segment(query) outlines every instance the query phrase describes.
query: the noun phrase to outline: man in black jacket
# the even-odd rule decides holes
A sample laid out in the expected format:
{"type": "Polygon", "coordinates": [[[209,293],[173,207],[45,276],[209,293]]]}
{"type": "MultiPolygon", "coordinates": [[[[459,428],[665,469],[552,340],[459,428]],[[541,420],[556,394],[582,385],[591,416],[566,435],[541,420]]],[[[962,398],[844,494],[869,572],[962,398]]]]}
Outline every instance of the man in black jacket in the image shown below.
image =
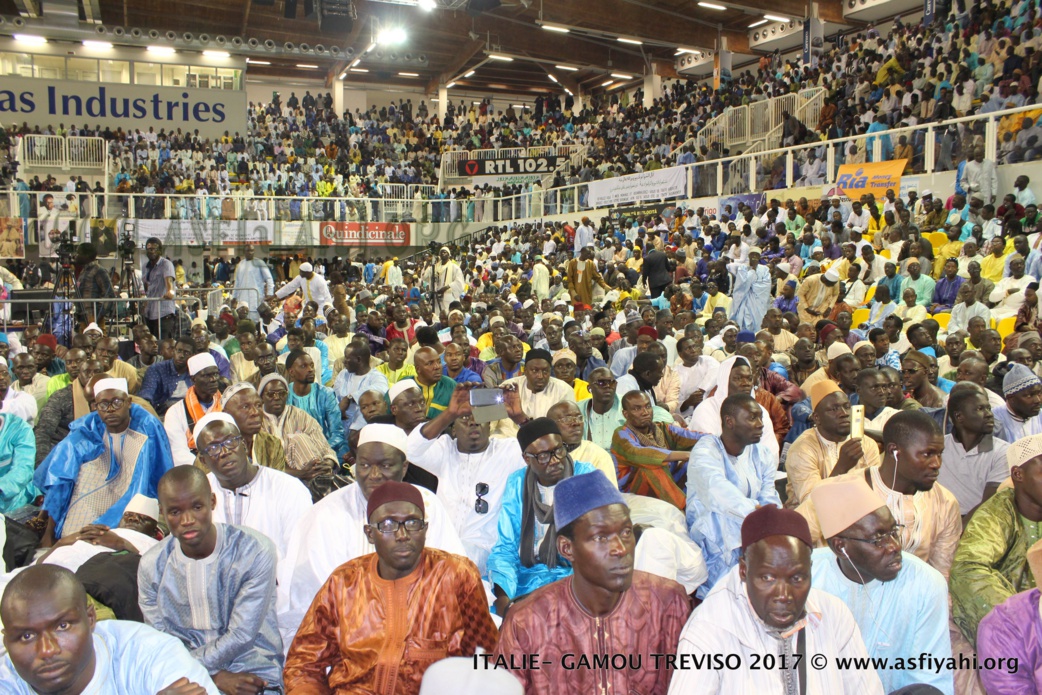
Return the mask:
{"type": "Polygon", "coordinates": [[[652,298],[657,298],[662,294],[666,286],[670,284],[672,276],[671,262],[664,252],[652,248],[646,255],[643,263],[642,274],[650,291],[652,298]]]}

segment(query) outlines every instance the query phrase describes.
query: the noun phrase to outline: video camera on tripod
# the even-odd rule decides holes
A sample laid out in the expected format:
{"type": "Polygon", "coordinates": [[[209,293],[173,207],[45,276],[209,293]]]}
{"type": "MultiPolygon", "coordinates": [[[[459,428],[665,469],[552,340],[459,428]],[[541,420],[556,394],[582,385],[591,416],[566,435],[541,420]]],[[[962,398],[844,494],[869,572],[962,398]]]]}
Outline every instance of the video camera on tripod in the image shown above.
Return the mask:
{"type": "Polygon", "coordinates": [[[133,225],[127,222],[118,243],[117,249],[120,257],[124,262],[133,262],[134,253],[136,249],[136,243],[133,238],[133,225]]]}
{"type": "Polygon", "coordinates": [[[56,240],[55,246],[60,266],[66,269],[71,268],[73,263],[73,259],[76,250],[76,246],[73,240],[71,231],[66,230],[61,232],[56,240]]]}

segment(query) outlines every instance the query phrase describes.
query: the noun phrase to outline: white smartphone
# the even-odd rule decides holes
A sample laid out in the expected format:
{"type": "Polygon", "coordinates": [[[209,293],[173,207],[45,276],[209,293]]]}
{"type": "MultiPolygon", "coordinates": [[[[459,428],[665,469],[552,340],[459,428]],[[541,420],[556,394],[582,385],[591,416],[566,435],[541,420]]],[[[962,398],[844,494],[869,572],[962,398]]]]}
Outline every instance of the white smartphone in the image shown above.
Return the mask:
{"type": "Polygon", "coordinates": [[[853,405],[851,411],[851,438],[857,439],[865,437],[864,436],[865,409],[863,405],[853,405]]]}

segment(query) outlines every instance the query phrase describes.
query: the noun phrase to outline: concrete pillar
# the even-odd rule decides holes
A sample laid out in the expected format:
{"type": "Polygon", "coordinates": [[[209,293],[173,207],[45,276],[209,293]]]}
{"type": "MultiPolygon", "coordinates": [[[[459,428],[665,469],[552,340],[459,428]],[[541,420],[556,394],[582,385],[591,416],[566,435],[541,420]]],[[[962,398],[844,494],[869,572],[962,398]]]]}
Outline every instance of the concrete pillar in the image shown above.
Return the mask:
{"type": "Polygon", "coordinates": [[[655,74],[648,74],[644,76],[643,91],[643,104],[646,109],[652,106],[655,99],[661,98],[662,94],[662,76],[655,74]]]}
{"type": "Polygon", "coordinates": [[[437,112],[440,123],[444,123],[447,111],[449,95],[447,87],[443,84],[440,84],[438,88],[438,95],[437,112]]]}
{"type": "Polygon", "coordinates": [[[344,107],[344,81],[337,78],[333,80],[333,97],[335,113],[339,116],[343,115],[344,107]]]}
{"type": "Polygon", "coordinates": [[[581,93],[577,93],[573,95],[574,104],[573,109],[573,113],[576,114],[580,113],[584,107],[585,100],[583,95],[581,93]]]}

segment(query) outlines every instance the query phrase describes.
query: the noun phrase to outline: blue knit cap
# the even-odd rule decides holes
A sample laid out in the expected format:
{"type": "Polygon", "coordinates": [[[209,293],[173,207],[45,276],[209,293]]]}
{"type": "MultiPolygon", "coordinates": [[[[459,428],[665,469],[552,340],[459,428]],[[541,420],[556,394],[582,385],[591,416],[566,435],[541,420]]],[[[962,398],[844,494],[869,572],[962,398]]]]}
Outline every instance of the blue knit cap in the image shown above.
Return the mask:
{"type": "Polygon", "coordinates": [[[1042,385],[1042,381],[1027,367],[1019,363],[1014,363],[1003,379],[1002,385],[1003,395],[1007,397],[1037,385],[1042,385]]]}
{"type": "Polygon", "coordinates": [[[617,487],[613,485],[599,469],[589,473],[572,476],[557,483],[554,489],[554,524],[556,529],[561,529],[591,510],[614,504],[627,505],[617,487]]]}

